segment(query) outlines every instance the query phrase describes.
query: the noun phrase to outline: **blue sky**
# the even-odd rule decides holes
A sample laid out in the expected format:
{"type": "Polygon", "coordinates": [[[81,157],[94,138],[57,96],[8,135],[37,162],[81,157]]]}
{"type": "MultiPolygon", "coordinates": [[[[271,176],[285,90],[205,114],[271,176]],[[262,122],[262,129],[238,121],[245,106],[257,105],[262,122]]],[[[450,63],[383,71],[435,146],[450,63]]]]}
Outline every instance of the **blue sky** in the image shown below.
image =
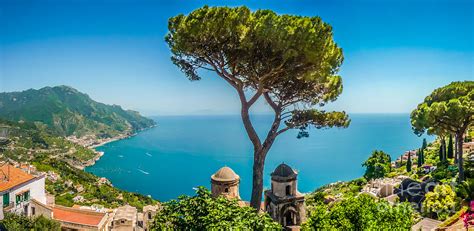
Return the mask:
{"type": "MultiPolygon", "coordinates": [[[[163,39],[167,31],[167,18],[181,13],[185,14],[206,4],[236,6],[245,5],[252,9],[271,9],[281,14],[316,15],[333,26],[336,42],[344,49],[345,61],[341,69],[344,83],[344,92],[336,102],[328,105],[328,109],[343,110],[354,113],[405,113],[410,111],[428,94],[435,88],[459,80],[474,80],[474,1],[466,0],[437,1],[419,0],[310,1],[292,0],[212,1],[190,0],[160,1],[92,1],[80,0],[44,1],[0,0],[0,91],[14,91],[58,85],[69,85],[88,94],[95,100],[110,104],[118,104],[128,109],[138,110],[147,115],[194,114],[238,114],[240,105],[234,91],[221,80],[211,75],[198,82],[189,82],[179,70],[171,63],[169,50],[163,39]]],[[[261,102],[253,111],[257,113],[268,113],[268,107],[261,102]]]]}

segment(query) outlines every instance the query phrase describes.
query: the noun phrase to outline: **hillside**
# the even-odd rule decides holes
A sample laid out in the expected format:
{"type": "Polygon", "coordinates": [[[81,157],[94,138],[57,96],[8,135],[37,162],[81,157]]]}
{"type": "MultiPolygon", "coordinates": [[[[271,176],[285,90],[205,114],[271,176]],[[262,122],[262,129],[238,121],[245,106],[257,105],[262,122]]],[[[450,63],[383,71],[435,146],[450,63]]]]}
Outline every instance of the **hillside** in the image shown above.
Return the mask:
{"type": "Polygon", "coordinates": [[[26,122],[20,123],[0,119],[0,161],[7,161],[11,163],[28,163],[33,165],[39,171],[47,173],[46,186],[47,192],[55,196],[57,205],[72,206],[73,204],[88,205],[97,204],[110,208],[114,208],[122,205],[129,204],[140,209],[145,205],[154,203],[154,200],[146,196],[135,193],[125,191],[114,187],[108,180],[104,180],[90,173],[78,169],[74,167],[95,157],[96,153],[92,150],[71,142],[63,137],[55,136],[48,131],[37,128],[34,124],[26,122]],[[84,198],[82,201],[74,201],[74,198],[80,196],[84,198]]]}
{"type": "Polygon", "coordinates": [[[102,137],[110,137],[125,133],[137,131],[154,125],[154,121],[144,117],[135,111],[122,109],[119,105],[108,105],[94,101],[86,94],[80,92],[73,88],[66,86],[58,86],[54,87],[45,87],[38,90],[32,89],[20,92],[0,93],[0,118],[15,121],[20,121],[33,122],[38,125],[44,125],[59,135],[64,136],[68,136],[72,135],[81,136],[92,134],[102,137]]]}

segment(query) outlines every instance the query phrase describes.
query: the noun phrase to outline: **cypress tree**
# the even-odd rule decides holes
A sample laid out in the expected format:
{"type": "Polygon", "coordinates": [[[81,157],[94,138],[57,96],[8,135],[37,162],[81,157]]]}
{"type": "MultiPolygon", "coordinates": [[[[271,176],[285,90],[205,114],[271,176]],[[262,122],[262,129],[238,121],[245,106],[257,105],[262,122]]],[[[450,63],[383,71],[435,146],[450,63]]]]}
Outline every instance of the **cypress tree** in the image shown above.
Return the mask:
{"type": "Polygon", "coordinates": [[[427,143],[426,138],[423,139],[422,148],[423,150],[427,148],[427,143]]]}
{"type": "Polygon", "coordinates": [[[406,168],[407,172],[411,172],[412,163],[411,158],[411,152],[409,152],[408,155],[408,159],[406,164],[406,168]]]}
{"type": "Polygon", "coordinates": [[[424,150],[422,148],[421,150],[421,158],[422,156],[421,160],[422,159],[421,163],[424,164],[425,162],[424,150]]]}
{"type": "Polygon", "coordinates": [[[425,162],[424,150],[423,152],[423,150],[421,151],[422,157],[422,164],[426,163],[425,162]]]}
{"type": "Polygon", "coordinates": [[[441,148],[442,154],[441,152],[442,158],[442,160],[445,161],[447,160],[447,149],[446,151],[447,147],[446,142],[444,136],[441,140],[441,148]]]}
{"type": "Polygon", "coordinates": [[[447,157],[451,159],[454,157],[453,141],[452,135],[450,133],[449,138],[447,150],[447,157]]]}
{"type": "Polygon", "coordinates": [[[422,162],[424,165],[425,161],[424,150],[422,150],[422,162]]]}
{"type": "Polygon", "coordinates": [[[439,161],[442,162],[445,160],[445,151],[443,151],[443,149],[445,150],[445,147],[442,145],[440,145],[439,151],[438,155],[439,153],[439,161]]]}
{"type": "Polygon", "coordinates": [[[421,167],[423,163],[423,156],[422,156],[423,154],[422,149],[419,149],[418,152],[418,156],[417,165],[419,169],[421,167]]]}

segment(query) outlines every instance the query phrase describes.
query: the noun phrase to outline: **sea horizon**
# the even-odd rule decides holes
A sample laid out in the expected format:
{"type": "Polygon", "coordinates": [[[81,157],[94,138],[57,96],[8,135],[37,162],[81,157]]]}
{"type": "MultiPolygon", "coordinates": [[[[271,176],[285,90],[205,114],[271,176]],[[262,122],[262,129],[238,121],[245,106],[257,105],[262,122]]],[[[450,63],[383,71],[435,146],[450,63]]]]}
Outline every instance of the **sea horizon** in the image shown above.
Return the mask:
{"type": "MultiPolygon", "coordinates": [[[[162,117],[177,117],[198,116],[240,116],[240,113],[227,113],[217,114],[219,113],[213,114],[212,113],[206,114],[195,114],[191,113],[187,114],[147,114],[142,112],[142,110],[139,110],[131,109],[139,112],[144,116],[149,118],[162,117]]],[[[350,115],[410,115],[411,112],[346,112],[349,116],[350,118],[350,115]]],[[[273,116],[275,115],[271,112],[267,112],[269,113],[253,113],[249,116],[273,116]]],[[[327,110],[325,111],[329,111],[331,110],[327,110]]]]}

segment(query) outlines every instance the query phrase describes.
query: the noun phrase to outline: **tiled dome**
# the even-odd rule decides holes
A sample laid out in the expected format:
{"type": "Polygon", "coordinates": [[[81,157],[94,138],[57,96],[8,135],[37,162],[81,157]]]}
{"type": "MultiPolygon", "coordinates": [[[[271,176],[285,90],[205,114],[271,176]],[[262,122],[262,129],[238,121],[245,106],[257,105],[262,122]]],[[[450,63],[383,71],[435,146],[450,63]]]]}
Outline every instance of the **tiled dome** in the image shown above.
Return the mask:
{"type": "Polygon", "coordinates": [[[289,179],[296,178],[297,174],[291,167],[283,163],[276,167],[276,169],[271,174],[272,178],[276,178],[280,179],[284,178],[289,179]]]}
{"type": "Polygon", "coordinates": [[[220,181],[222,182],[239,180],[240,178],[232,169],[226,166],[218,170],[216,173],[211,176],[211,179],[215,181],[220,181]]]}

